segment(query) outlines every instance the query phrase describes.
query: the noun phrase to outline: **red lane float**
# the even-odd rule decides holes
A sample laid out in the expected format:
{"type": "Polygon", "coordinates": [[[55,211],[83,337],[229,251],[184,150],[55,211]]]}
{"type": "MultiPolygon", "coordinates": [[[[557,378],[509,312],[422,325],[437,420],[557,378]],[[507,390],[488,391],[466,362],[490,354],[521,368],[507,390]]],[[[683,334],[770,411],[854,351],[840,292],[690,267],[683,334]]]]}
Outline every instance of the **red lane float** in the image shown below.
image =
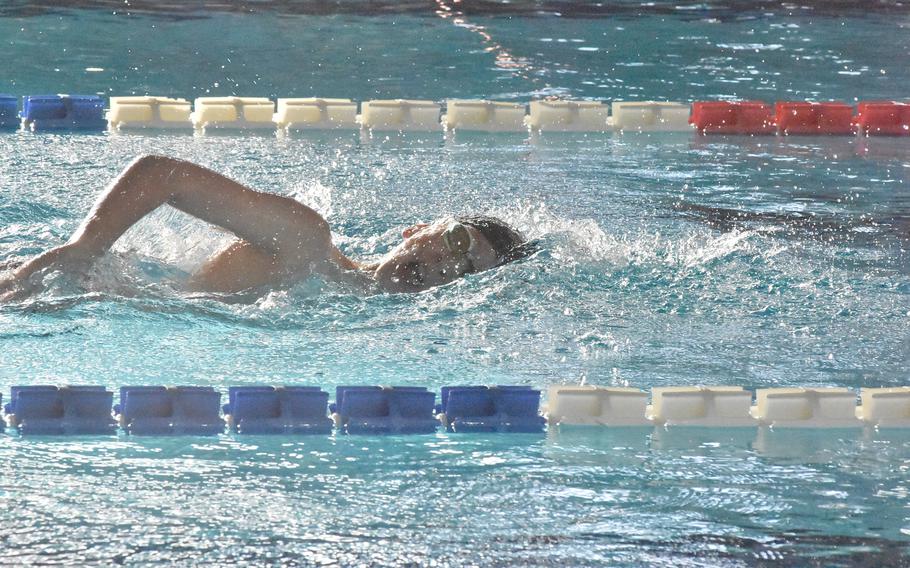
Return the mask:
{"type": "Polygon", "coordinates": [[[775,134],[774,118],[771,106],[761,101],[719,102],[694,102],[692,106],[692,113],[689,122],[695,126],[700,134],[735,134],[754,135],[775,134]]]}
{"type": "Polygon", "coordinates": [[[840,102],[813,103],[809,102],[776,102],[776,120],[778,132],[784,135],[833,135],[850,134],[854,133],[853,110],[850,105],[840,102]]]}
{"type": "Polygon", "coordinates": [[[910,135],[910,104],[889,101],[885,102],[863,102],[858,104],[858,113],[856,119],[856,126],[860,133],[868,135],[886,135],[895,136],[910,135]]]}

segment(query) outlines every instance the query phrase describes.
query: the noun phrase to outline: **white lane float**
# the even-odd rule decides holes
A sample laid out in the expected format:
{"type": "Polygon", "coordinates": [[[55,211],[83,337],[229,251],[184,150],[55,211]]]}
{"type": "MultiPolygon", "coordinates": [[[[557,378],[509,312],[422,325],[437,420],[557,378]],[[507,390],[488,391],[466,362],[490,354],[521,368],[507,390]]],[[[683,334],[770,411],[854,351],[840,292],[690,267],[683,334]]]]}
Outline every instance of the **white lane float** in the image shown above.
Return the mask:
{"type": "Polygon", "coordinates": [[[173,98],[158,96],[124,96],[124,97],[110,97],[110,107],[107,113],[107,118],[110,130],[115,131],[131,129],[193,129],[193,124],[190,118],[191,114],[191,105],[188,100],[181,98],[173,98]]]}
{"type": "Polygon", "coordinates": [[[348,128],[353,130],[358,128],[357,120],[357,104],[350,99],[334,98],[278,98],[277,103],[277,110],[273,118],[278,130],[305,130],[344,129],[348,128]]]}
{"type": "Polygon", "coordinates": [[[191,114],[191,120],[196,130],[219,129],[242,130],[271,129],[276,129],[274,121],[275,105],[270,99],[259,97],[201,97],[194,100],[194,110],[191,114]]]}
{"type": "Polygon", "coordinates": [[[482,100],[464,100],[450,99],[446,101],[446,111],[441,120],[443,127],[447,130],[459,131],[506,132],[522,132],[528,130],[525,125],[526,109],[525,104],[482,100]]]}

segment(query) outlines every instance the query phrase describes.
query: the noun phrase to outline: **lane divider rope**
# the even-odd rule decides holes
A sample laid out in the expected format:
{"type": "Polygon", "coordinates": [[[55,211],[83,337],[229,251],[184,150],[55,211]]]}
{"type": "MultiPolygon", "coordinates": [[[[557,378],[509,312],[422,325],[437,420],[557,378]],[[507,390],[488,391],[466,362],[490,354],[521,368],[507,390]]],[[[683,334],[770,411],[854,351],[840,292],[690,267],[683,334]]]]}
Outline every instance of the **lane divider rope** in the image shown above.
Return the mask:
{"type": "Polygon", "coordinates": [[[18,97],[0,94],[0,128],[31,130],[124,131],[170,129],[204,132],[214,130],[237,131],[254,130],[284,132],[300,130],[342,129],[371,131],[588,132],[694,132],[701,135],[825,135],[910,136],[910,103],[897,101],[863,101],[855,107],[842,102],[780,101],[773,105],[762,101],[697,101],[691,104],[661,101],[621,101],[545,100],[521,103],[480,100],[447,99],[444,106],[434,101],[404,99],[363,101],[359,104],[349,99],[329,98],[278,98],[277,103],[265,97],[199,97],[191,104],[187,99],[152,96],[111,97],[108,102],[98,95],[32,95],[23,97],[20,111],[18,97]]]}
{"type": "Polygon", "coordinates": [[[119,387],[119,404],[113,405],[114,393],[101,386],[13,385],[5,411],[6,421],[22,435],[113,435],[119,426],[128,435],[216,435],[227,431],[242,434],[330,434],[333,430],[345,434],[429,434],[441,427],[450,432],[542,433],[545,427],[582,425],[616,427],[636,426],[794,429],[910,428],[910,387],[863,388],[858,392],[847,388],[759,388],[754,391],[736,386],[677,386],[652,388],[650,394],[637,388],[557,385],[549,387],[547,407],[541,408],[541,391],[524,385],[479,385],[442,387],[437,405],[436,394],[425,387],[337,386],[335,402],[329,405],[329,394],[317,386],[229,386],[227,404],[221,405],[222,393],[213,387],[148,385],[119,387]]]}

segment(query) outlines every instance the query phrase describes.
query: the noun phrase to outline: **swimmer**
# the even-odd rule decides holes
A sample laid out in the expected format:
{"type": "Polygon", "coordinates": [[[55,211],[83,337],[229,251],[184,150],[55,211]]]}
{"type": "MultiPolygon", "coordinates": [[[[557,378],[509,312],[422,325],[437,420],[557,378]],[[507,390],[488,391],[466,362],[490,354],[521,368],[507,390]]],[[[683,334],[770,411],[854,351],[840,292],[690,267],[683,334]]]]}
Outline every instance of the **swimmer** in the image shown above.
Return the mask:
{"type": "Polygon", "coordinates": [[[0,302],[24,297],[38,288],[44,275],[56,270],[71,275],[85,274],[129,228],[164,203],[234,234],[238,239],[204,263],[188,282],[189,291],[223,294],[231,294],[250,289],[287,286],[316,274],[334,281],[364,281],[373,283],[379,290],[392,293],[415,292],[449,283],[467,274],[484,271],[529,255],[532,249],[520,233],[498,219],[486,216],[447,218],[428,224],[417,224],[402,231],[403,241],[377,262],[368,264],[348,258],[332,242],[328,222],[314,210],[288,197],[256,191],[202,166],[165,156],[151,155],[137,158],[111,183],[69,241],[36,257],[17,268],[10,277],[0,281],[0,302]]]}

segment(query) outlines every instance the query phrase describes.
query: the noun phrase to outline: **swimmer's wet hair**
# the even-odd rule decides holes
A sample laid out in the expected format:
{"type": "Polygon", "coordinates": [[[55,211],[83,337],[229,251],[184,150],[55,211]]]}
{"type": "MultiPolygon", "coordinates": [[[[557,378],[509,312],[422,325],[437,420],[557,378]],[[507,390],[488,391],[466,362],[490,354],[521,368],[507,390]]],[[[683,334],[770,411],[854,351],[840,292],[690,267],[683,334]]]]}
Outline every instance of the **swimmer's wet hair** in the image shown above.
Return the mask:
{"type": "Polygon", "coordinates": [[[497,266],[528,257],[536,251],[537,247],[518,231],[505,222],[495,217],[483,215],[476,215],[472,216],[460,216],[455,219],[459,222],[476,229],[487,239],[497,254],[499,260],[497,266]]]}

